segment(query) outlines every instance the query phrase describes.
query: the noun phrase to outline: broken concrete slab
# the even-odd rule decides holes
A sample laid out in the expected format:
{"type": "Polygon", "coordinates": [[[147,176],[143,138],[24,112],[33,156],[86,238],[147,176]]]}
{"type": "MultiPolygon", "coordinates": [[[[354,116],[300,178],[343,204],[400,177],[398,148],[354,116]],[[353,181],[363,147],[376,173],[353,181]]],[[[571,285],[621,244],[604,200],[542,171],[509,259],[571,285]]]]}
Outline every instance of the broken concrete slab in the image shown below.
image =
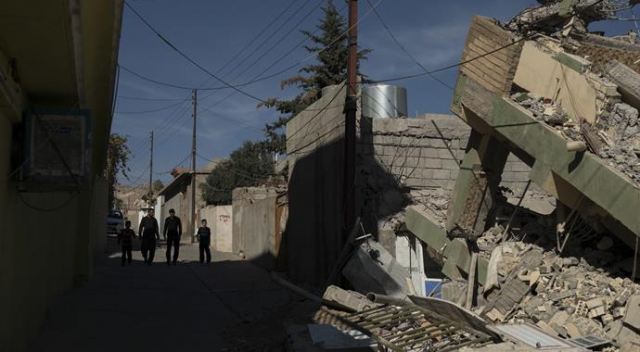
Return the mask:
{"type": "Polygon", "coordinates": [[[640,295],[630,296],[626,308],[626,313],[623,321],[625,325],[633,329],[640,334],[640,295]]]}
{"type": "Polygon", "coordinates": [[[618,85],[618,89],[622,95],[623,101],[637,108],[640,108],[640,75],[630,68],[617,60],[613,60],[605,67],[604,71],[608,78],[618,85]]]}
{"type": "Polygon", "coordinates": [[[406,268],[402,267],[388,251],[380,244],[372,240],[367,240],[358,247],[351,258],[345,266],[342,272],[344,276],[359,293],[366,294],[371,292],[404,299],[410,291],[407,285],[407,280],[410,276],[406,268]]]}
{"type": "MultiPolygon", "coordinates": [[[[446,232],[432,217],[429,213],[416,206],[408,206],[406,212],[405,225],[408,230],[439,255],[443,255],[443,262],[441,263],[455,266],[456,270],[466,273],[468,270],[471,257],[470,251],[464,241],[456,240],[452,240],[447,236],[446,232]]],[[[476,278],[477,282],[481,285],[485,284],[487,272],[488,260],[484,258],[478,258],[476,278]]],[[[455,279],[460,277],[449,277],[455,279]]]]}
{"type": "Polygon", "coordinates": [[[335,285],[330,285],[326,290],[323,296],[323,300],[335,303],[344,306],[349,309],[355,311],[360,311],[378,306],[380,305],[372,302],[364,295],[357,292],[345,290],[335,285]]]}

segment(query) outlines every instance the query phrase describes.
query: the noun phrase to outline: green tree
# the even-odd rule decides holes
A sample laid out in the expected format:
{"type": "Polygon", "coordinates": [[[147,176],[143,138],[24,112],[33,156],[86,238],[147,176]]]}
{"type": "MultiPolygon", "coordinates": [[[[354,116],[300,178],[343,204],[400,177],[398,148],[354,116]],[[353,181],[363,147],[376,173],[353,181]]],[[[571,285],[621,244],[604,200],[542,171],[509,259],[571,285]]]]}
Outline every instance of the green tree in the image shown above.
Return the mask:
{"type": "Polygon", "coordinates": [[[232,203],[232,190],[239,187],[248,187],[261,185],[267,181],[274,173],[274,163],[272,160],[271,153],[267,151],[262,142],[255,142],[245,141],[242,146],[231,153],[229,159],[219,163],[207,177],[205,182],[202,186],[202,195],[207,204],[218,205],[227,205],[232,203]]]}
{"type": "MultiPolygon", "coordinates": [[[[328,0],[326,5],[323,9],[324,15],[317,27],[321,32],[317,35],[305,30],[300,31],[312,41],[314,45],[305,47],[307,52],[316,54],[317,63],[311,64],[300,69],[297,75],[281,82],[281,88],[295,86],[301,89],[300,93],[291,100],[283,100],[276,98],[270,98],[265,103],[261,103],[259,107],[275,108],[280,114],[278,120],[265,126],[266,148],[272,152],[286,152],[286,139],[281,130],[291,118],[319,99],[322,88],[346,81],[347,75],[348,38],[345,34],[347,27],[346,19],[338,12],[332,0],[328,0]]],[[[365,59],[370,50],[366,49],[358,51],[358,59],[365,59]]]]}
{"type": "Polygon", "coordinates": [[[116,206],[116,197],[115,193],[116,189],[118,175],[122,175],[127,178],[129,170],[128,163],[131,152],[127,145],[128,139],[126,136],[122,136],[118,134],[111,134],[109,141],[107,155],[107,163],[105,172],[108,184],[108,200],[109,208],[112,209],[116,206]]]}

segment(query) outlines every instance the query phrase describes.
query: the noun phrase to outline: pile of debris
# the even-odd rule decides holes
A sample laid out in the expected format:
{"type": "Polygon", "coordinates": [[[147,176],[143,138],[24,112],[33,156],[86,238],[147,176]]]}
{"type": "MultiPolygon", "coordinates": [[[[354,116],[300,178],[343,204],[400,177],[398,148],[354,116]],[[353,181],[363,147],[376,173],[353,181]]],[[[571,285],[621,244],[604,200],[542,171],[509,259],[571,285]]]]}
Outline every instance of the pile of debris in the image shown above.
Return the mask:
{"type": "Polygon", "coordinates": [[[549,248],[549,241],[537,235],[528,243],[521,241],[511,241],[498,244],[503,229],[497,225],[478,240],[478,246],[485,257],[490,253],[486,282],[478,299],[477,313],[494,323],[529,323],[554,336],[570,339],[590,336],[610,341],[619,346],[629,343],[640,343],[640,286],[628,278],[628,261],[616,256],[613,251],[615,240],[610,237],[603,237],[595,244],[596,248],[572,246],[571,255],[561,256],[549,248]],[[494,248],[489,252],[482,249],[494,248]]]}
{"type": "Polygon", "coordinates": [[[625,103],[617,103],[613,105],[611,111],[602,111],[593,127],[585,122],[579,123],[572,121],[562,106],[547,98],[542,98],[526,92],[519,92],[512,95],[511,99],[529,110],[536,119],[553,127],[561,133],[567,140],[584,142],[589,146],[589,150],[623,173],[636,183],[640,182],[640,137],[639,114],[637,109],[625,103]]]}
{"type": "Polygon", "coordinates": [[[638,110],[627,104],[623,103],[614,104],[613,110],[610,114],[601,116],[597,123],[597,128],[602,132],[597,135],[603,140],[605,145],[600,151],[599,156],[609,161],[610,165],[615,167],[629,177],[636,181],[640,180],[640,161],[638,157],[640,154],[640,127],[638,124],[638,110]]]}
{"type": "Polygon", "coordinates": [[[513,100],[530,111],[537,120],[544,122],[552,126],[562,126],[569,121],[569,115],[564,110],[561,105],[555,103],[552,99],[546,98],[538,97],[533,94],[525,92],[521,92],[515,93],[511,96],[512,100],[513,100]]]}

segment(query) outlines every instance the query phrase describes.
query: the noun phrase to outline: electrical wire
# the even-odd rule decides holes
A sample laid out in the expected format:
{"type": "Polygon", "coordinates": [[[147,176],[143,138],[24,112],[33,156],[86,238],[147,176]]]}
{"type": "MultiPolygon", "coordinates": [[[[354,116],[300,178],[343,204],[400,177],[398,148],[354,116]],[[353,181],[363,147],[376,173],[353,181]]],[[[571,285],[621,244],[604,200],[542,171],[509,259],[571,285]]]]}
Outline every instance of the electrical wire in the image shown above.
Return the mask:
{"type": "Polygon", "coordinates": [[[224,85],[250,98],[259,102],[266,103],[266,101],[237,87],[232,85],[226,81],[222,79],[201,65],[181,50],[175,45],[167,39],[157,30],[138,12],[132,7],[128,1],[125,1],[125,4],[132,12],[137,17],[153,32],[169,47],[181,56],[186,60],[199,69],[224,85]]]}
{"type": "Polygon", "coordinates": [[[199,108],[203,109],[211,114],[216,117],[224,120],[244,128],[251,129],[259,132],[263,132],[264,131],[260,128],[242,123],[226,117],[221,114],[217,113],[211,109],[205,106],[199,106],[199,108]]]}
{"type": "Polygon", "coordinates": [[[123,96],[119,95],[118,94],[117,99],[133,100],[146,101],[183,101],[186,99],[174,98],[151,98],[139,97],[123,96]]]}
{"type": "Polygon", "coordinates": [[[130,115],[141,114],[145,114],[152,113],[169,109],[177,106],[182,104],[187,100],[183,100],[183,101],[163,107],[155,109],[142,111],[120,111],[114,112],[117,114],[130,115]]]}
{"type": "Polygon", "coordinates": [[[406,48],[397,38],[393,33],[391,29],[378,12],[373,6],[370,0],[366,0],[369,5],[373,10],[374,13],[379,20],[386,31],[391,38],[404,53],[420,68],[430,77],[442,85],[452,90],[455,90],[452,86],[435,76],[420,63],[406,48]]]}

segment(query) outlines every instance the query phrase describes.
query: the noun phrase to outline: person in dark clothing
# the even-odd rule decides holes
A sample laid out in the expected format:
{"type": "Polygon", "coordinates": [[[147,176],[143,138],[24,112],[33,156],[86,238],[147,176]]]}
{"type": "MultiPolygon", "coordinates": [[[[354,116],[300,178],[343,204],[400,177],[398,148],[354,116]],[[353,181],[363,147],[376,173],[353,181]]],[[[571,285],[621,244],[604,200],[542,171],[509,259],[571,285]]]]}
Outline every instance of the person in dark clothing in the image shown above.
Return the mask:
{"type": "Polygon", "coordinates": [[[173,265],[176,265],[179,254],[180,240],[182,232],[182,228],[181,221],[179,217],[175,216],[175,210],[170,208],[169,212],[170,216],[165,220],[163,234],[164,238],[167,242],[166,254],[167,264],[170,265],[171,263],[171,251],[174,247],[173,260],[173,265]]]}
{"type": "Polygon", "coordinates": [[[150,209],[147,216],[142,219],[139,228],[139,234],[142,240],[141,249],[142,255],[145,261],[148,265],[152,264],[154,258],[156,246],[156,240],[159,240],[159,228],[157,220],[154,217],[154,210],[150,209]]]}
{"type": "Polygon", "coordinates": [[[122,260],[121,265],[124,266],[127,261],[130,266],[132,263],[132,256],[133,238],[136,237],[135,231],[131,229],[131,221],[127,220],[125,223],[125,228],[121,230],[118,236],[118,244],[122,243],[122,260]]]}
{"type": "Polygon", "coordinates": [[[203,264],[205,263],[205,253],[206,255],[206,262],[207,264],[211,262],[210,242],[211,236],[211,232],[209,227],[207,227],[207,222],[205,218],[201,222],[202,226],[198,230],[197,235],[199,243],[200,263],[203,264]]]}

